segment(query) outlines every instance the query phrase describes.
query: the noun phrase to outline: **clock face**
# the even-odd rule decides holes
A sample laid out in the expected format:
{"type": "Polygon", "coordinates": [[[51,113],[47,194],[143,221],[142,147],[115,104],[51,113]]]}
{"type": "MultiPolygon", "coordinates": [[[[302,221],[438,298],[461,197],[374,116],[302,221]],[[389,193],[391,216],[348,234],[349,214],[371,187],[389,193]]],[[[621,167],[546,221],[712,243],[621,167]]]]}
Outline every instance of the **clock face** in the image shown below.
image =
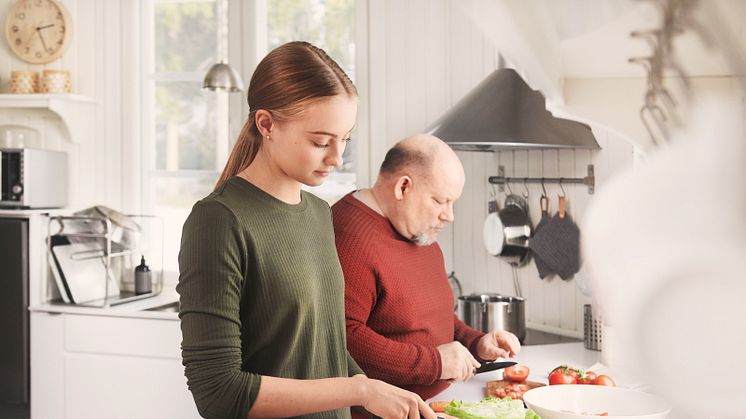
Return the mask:
{"type": "Polygon", "coordinates": [[[68,12],[63,5],[55,0],[18,0],[10,9],[6,22],[6,35],[10,48],[20,59],[33,64],[42,64],[51,62],[60,57],[67,47],[71,38],[71,20],[68,12]]]}

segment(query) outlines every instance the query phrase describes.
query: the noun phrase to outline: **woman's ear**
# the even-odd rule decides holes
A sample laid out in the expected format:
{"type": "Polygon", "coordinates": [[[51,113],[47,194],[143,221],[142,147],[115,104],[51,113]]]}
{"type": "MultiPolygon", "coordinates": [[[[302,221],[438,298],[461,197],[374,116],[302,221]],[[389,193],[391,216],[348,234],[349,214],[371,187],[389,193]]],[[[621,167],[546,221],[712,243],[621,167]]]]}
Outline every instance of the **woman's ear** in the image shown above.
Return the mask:
{"type": "Polygon", "coordinates": [[[259,109],[255,114],[255,124],[259,132],[263,138],[267,138],[271,137],[271,133],[273,125],[273,119],[272,114],[268,111],[263,109],[259,109]]]}
{"type": "Polygon", "coordinates": [[[396,199],[399,200],[403,199],[404,195],[411,189],[412,185],[412,179],[408,176],[400,176],[396,183],[394,193],[396,199]]]}

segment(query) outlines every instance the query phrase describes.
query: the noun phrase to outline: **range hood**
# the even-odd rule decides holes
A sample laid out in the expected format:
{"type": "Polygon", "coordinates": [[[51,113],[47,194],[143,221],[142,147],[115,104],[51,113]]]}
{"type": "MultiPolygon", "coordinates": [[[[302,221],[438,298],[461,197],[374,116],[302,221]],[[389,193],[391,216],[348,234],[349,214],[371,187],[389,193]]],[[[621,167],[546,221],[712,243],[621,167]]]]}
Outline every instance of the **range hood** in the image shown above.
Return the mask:
{"type": "Polygon", "coordinates": [[[568,148],[601,149],[587,124],[555,117],[545,109],[545,99],[541,93],[531,89],[513,69],[504,68],[496,70],[435,122],[427,131],[448,143],[454,150],[473,151],[493,151],[517,149],[545,149],[568,148]]]}

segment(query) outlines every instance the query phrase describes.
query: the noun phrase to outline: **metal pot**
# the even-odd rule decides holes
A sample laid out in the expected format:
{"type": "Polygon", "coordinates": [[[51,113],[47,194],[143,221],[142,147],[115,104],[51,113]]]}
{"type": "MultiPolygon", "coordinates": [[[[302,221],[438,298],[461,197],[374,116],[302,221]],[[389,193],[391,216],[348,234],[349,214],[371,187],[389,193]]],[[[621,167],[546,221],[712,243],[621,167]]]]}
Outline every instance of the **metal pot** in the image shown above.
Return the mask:
{"type": "Polygon", "coordinates": [[[490,254],[497,256],[514,266],[521,266],[528,262],[530,253],[528,243],[532,230],[528,210],[528,205],[524,198],[514,194],[506,196],[504,207],[498,212],[490,212],[483,227],[483,238],[485,246],[490,254]]]}
{"type": "Polygon", "coordinates": [[[526,332],[525,325],[525,299],[493,293],[462,295],[458,300],[459,316],[466,324],[475,329],[480,330],[486,333],[496,329],[509,331],[516,335],[521,342],[525,339],[526,332]]]}

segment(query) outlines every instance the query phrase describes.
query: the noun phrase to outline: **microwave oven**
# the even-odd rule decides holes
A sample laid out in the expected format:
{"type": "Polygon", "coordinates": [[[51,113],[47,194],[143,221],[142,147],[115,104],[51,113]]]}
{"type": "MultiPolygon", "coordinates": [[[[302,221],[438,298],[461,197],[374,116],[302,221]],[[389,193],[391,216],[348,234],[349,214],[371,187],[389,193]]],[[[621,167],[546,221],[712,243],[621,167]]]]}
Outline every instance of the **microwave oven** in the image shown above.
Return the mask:
{"type": "Polygon", "coordinates": [[[58,208],[66,206],[68,195],[68,169],[67,156],[66,152],[26,148],[0,148],[0,208],[21,208],[25,209],[42,208],[58,208]]]}

